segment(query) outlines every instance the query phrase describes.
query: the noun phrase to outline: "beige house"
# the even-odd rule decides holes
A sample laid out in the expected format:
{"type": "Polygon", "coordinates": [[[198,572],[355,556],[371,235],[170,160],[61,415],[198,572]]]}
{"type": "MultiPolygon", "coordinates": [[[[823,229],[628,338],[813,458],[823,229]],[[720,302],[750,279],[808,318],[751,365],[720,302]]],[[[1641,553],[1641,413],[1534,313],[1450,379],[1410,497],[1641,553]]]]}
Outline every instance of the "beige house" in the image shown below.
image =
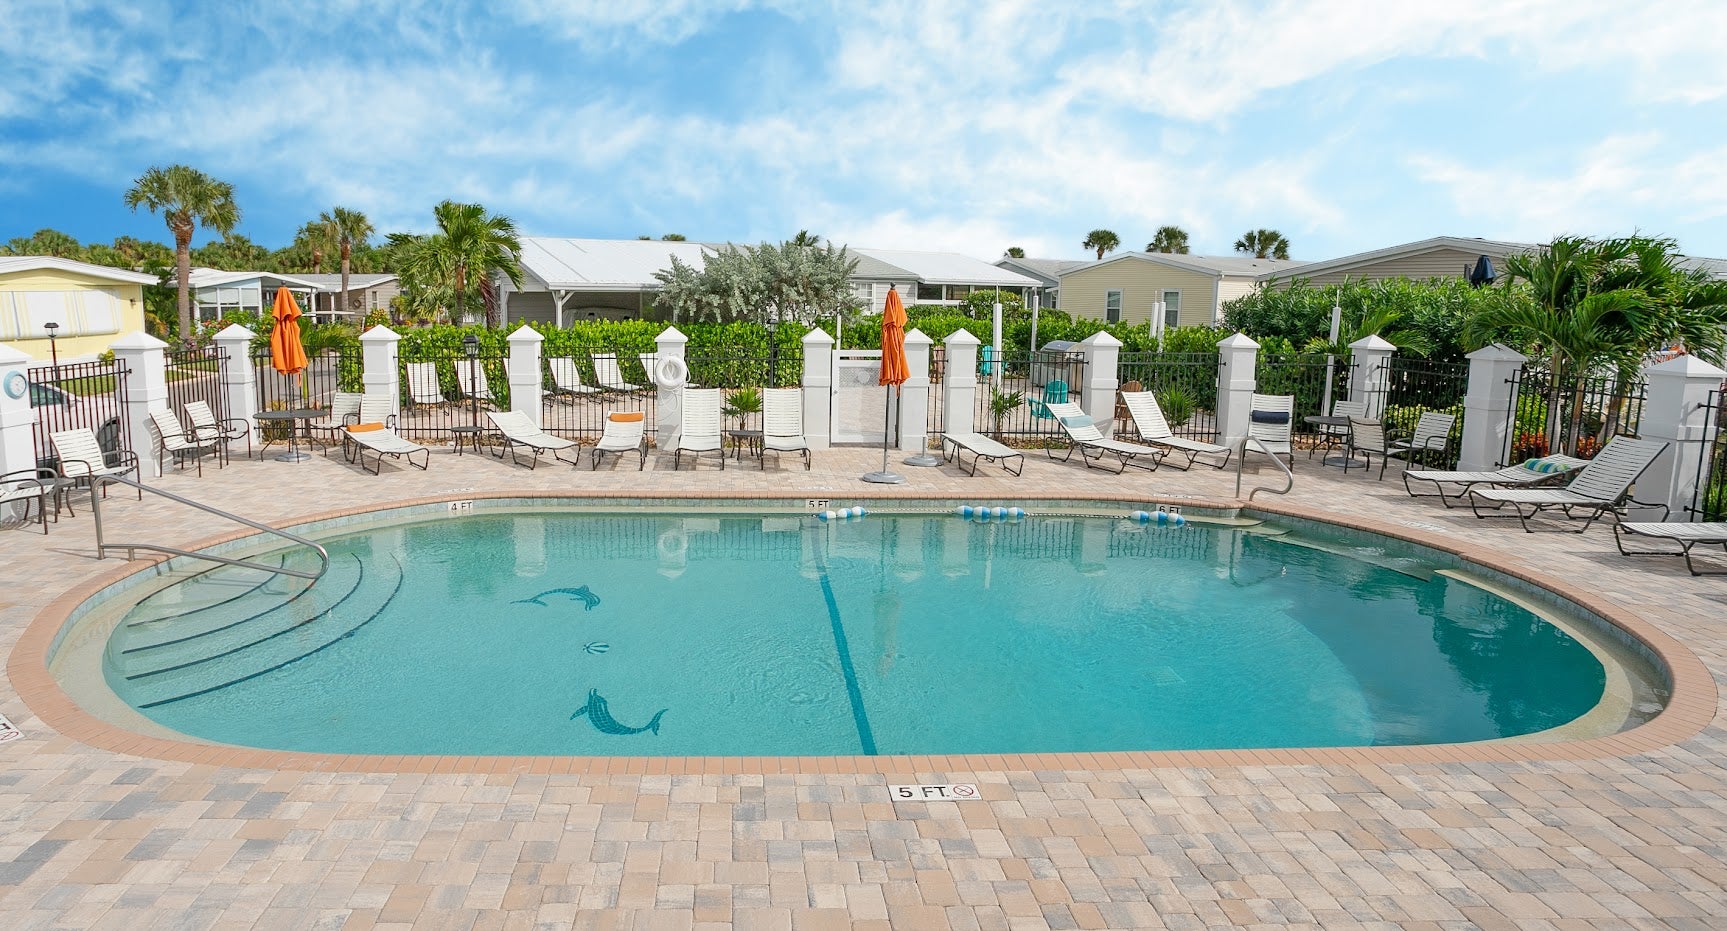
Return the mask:
{"type": "Polygon", "coordinates": [[[0,256],[0,342],[45,362],[57,355],[60,362],[89,361],[105,351],[118,336],[144,330],[143,286],[158,284],[156,276],[66,259],[41,256],[0,256]]]}
{"type": "Polygon", "coordinates": [[[1347,280],[1368,281],[1402,277],[1417,281],[1438,277],[1466,278],[1481,256],[1487,256],[1497,274],[1503,274],[1504,259],[1509,255],[1535,251],[1540,245],[1458,237],[1437,237],[1430,239],[1357,254],[1326,261],[1303,264],[1270,276],[1271,284],[1284,286],[1298,279],[1304,279],[1312,286],[1321,287],[1340,284],[1347,280]]]}
{"type": "Polygon", "coordinates": [[[1163,326],[1209,326],[1219,322],[1222,303],[1250,292],[1259,280],[1302,265],[1297,261],[1240,257],[1218,257],[1139,252],[1128,252],[1071,269],[1059,275],[1059,308],[1073,316],[1141,324],[1150,322],[1155,305],[1162,301],[1165,315],[1163,326]]]}

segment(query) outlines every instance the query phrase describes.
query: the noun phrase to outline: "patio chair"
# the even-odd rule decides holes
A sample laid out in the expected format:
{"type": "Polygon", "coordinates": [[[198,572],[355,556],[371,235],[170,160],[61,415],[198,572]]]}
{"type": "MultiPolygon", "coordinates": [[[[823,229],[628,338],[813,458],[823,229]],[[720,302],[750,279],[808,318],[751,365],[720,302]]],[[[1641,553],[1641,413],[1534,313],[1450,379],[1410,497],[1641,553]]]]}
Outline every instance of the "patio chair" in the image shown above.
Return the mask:
{"type": "Polygon", "coordinates": [[[357,400],[354,414],[345,416],[340,435],[344,456],[350,462],[355,461],[355,451],[349,427],[357,425],[372,424],[380,424],[393,431],[397,423],[390,397],[382,395],[363,395],[356,395],[357,400]]]}
{"type": "Polygon", "coordinates": [[[1451,500],[1465,498],[1470,489],[1477,485],[1512,487],[1532,487],[1556,483],[1588,464],[1588,460],[1559,455],[1532,459],[1521,464],[1490,471],[1462,471],[1406,470],[1403,477],[1406,490],[1411,497],[1438,496],[1445,507],[1452,507],[1451,500]],[[1435,490],[1431,493],[1417,492],[1411,481],[1432,483],[1435,490]],[[1446,494],[1444,485],[1461,485],[1455,494],[1446,494]]]}
{"type": "Polygon", "coordinates": [[[307,423],[308,432],[321,437],[326,453],[342,439],[344,427],[358,421],[362,394],[358,392],[338,392],[333,395],[328,417],[307,423]]]}
{"type": "Polygon", "coordinates": [[[214,438],[221,443],[222,453],[226,455],[227,448],[234,440],[245,439],[247,447],[247,458],[251,456],[251,422],[242,418],[218,419],[206,401],[188,401],[184,409],[194,435],[200,439],[214,438]]]}
{"type": "Polygon", "coordinates": [[[1194,465],[1199,455],[1221,456],[1215,465],[1220,469],[1226,465],[1233,452],[1232,448],[1174,436],[1154,394],[1149,391],[1124,391],[1119,395],[1129,418],[1143,442],[1175,452],[1179,452],[1186,456],[1186,464],[1181,466],[1184,471],[1194,465]]]}
{"type": "Polygon", "coordinates": [[[944,460],[956,462],[963,472],[975,476],[979,460],[987,460],[998,463],[1004,470],[1017,477],[1022,474],[1025,456],[1021,451],[1008,447],[994,439],[974,432],[943,432],[941,449],[944,460]],[[970,471],[966,469],[962,452],[970,452],[973,457],[970,471]],[[1018,459],[1018,468],[1010,467],[1008,462],[1018,459]]]}
{"type": "Polygon", "coordinates": [[[432,362],[407,363],[406,372],[410,403],[414,405],[443,405],[448,403],[448,399],[444,396],[436,364],[432,362]]]}
{"type": "Polygon", "coordinates": [[[575,359],[570,357],[553,357],[548,360],[554,386],[547,397],[573,402],[578,397],[601,393],[599,388],[583,384],[579,368],[575,359]]]}
{"type": "MultiPolygon", "coordinates": [[[[1316,431],[1318,442],[1308,451],[1311,460],[1315,452],[1341,448],[1350,439],[1350,429],[1346,426],[1327,424],[1319,424],[1316,431]]],[[[1338,400],[1333,402],[1331,416],[1336,417],[1367,417],[1367,402],[1359,401],[1338,400]]]]}
{"type": "Polygon", "coordinates": [[[1372,456],[1377,455],[1382,459],[1378,478],[1382,481],[1389,455],[1388,445],[1382,421],[1350,415],[1349,420],[1349,438],[1345,450],[1343,469],[1347,473],[1357,452],[1363,454],[1365,461],[1364,470],[1371,470],[1372,456]]]}
{"type": "Polygon", "coordinates": [[[57,494],[57,477],[54,471],[48,468],[35,468],[15,471],[0,475],[0,517],[19,520],[28,523],[30,503],[34,499],[44,535],[48,534],[47,513],[49,500],[57,494]]]}
{"type": "Polygon", "coordinates": [[[657,374],[657,368],[659,357],[657,351],[647,353],[639,353],[637,359],[643,370],[645,378],[651,387],[660,388],[660,380],[657,374]]]}
{"type": "MultiPolygon", "coordinates": [[[[539,455],[545,451],[551,451],[556,459],[562,460],[561,452],[570,449],[579,449],[580,444],[572,440],[546,433],[524,413],[517,411],[488,412],[488,416],[504,438],[502,446],[495,454],[501,459],[507,450],[513,463],[520,464],[515,448],[524,447],[532,450],[529,468],[536,468],[539,455]]],[[[574,459],[566,460],[572,464],[579,463],[580,453],[576,452],[574,459]]]]}
{"type": "Polygon", "coordinates": [[[610,412],[605,419],[602,435],[592,453],[592,468],[596,470],[604,454],[608,452],[619,454],[628,451],[636,451],[639,455],[638,471],[644,468],[647,448],[647,440],[645,430],[645,413],[641,411],[627,412],[610,412]]]}
{"type": "Polygon", "coordinates": [[[193,461],[201,478],[202,460],[206,453],[218,456],[220,466],[219,452],[221,441],[217,438],[199,438],[194,432],[186,430],[170,410],[151,410],[147,426],[156,444],[159,465],[164,466],[171,457],[178,468],[182,470],[188,457],[193,461]]]}
{"type": "Polygon", "coordinates": [[[1660,508],[1664,519],[1668,509],[1664,504],[1645,504],[1630,497],[1630,487],[1668,445],[1662,441],[1645,440],[1616,436],[1562,488],[1472,488],[1468,494],[1472,509],[1478,518],[1501,516],[1481,511],[1480,502],[1490,502],[1495,509],[1511,504],[1526,532],[1535,532],[1528,519],[1545,510],[1558,509],[1569,519],[1575,511],[1587,512],[1588,518],[1576,532],[1583,532],[1604,513],[1612,513],[1616,521],[1622,519],[1620,513],[1627,501],[1645,507],[1660,508]]]}
{"type": "Polygon", "coordinates": [[[780,453],[791,451],[800,452],[807,472],[811,467],[811,451],[803,430],[803,394],[801,388],[768,388],[763,390],[763,432],[762,445],[763,453],[759,458],[759,467],[765,470],[765,450],[776,451],[776,464],[780,453]]]}
{"type": "Polygon", "coordinates": [[[1250,400],[1250,418],[1248,426],[1248,438],[1258,443],[1244,442],[1243,453],[1256,451],[1269,454],[1274,458],[1280,455],[1288,458],[1290,471],[1293,471],[1292,434],[1294,414],[1294,397],[1290,395],[1274,396],[1254,393],[1250,400]]]}
{"type": "Polygon", "coordinates": [[[1692,549],[1698,545],[1721,545],[1727,551],[1727,522],[1657,523],[1620,521],[1614,524],[1615,543],[1621,554],[1629,556],[1638,555],[1683,555],[1688,571],[1694,576],[1710,574],[1727,574],[1727,569],[1698,570],[1693,562],[1692,549]],[[1631,550],[1626,548],[1624,540],[1626,534],[1671,541],[1681,547],[1677,553],[1671,550],[1631,550]]]}
{"type": "MultiPolygon", "coordinates": [[[[96,434],[87,427],[51,433],[51,440],[62,476],[75,482],[89,485],[93,499],[97,488],[105,477],[123,477],[129,474],[136,480],[138,476],[139,460],[135,453],[117,447],[105,452],[96,434]]],[[[137,492],[140,501],[143,495],[140,488],[137,492]]],[[[119,424],[114,420],[116,431],[119,424]]]]}
{"type": "Polygon", "coordinates": [[[428,448],[401,437],[383,422],[364,422],[348,425],[345,431],[353,453],[351,461],[358,461],[364,470],[376,475],[381,473],[381,465],[383,457],[405,458],[409,465],[428,471],[430,456],[428,448]],[[372,465],[368,467],[366,461],[367,451],[375,455],[372,465]],[[421,454],[423,461],[415,463],[414,454],[421,454]]]}
{"type": "Polygon", "coordinates": [[[703,452],[718,452],[721,470],[725,469],[725,454],[722,446],[723,424],[721,412],[722,400],[720,389],[686,389],[682,393],[680,433],[674,448],[674,471],[680,466],[682,452],[691,451],[693,461],[703,452]]]}
{"type": "MultiPolygon", "coordinates": [[[[1057,403],[1045,401],[1044,406],[1061,427],[1068,439],[1067,453],[1059,459],[1065,463],[1077,449],[1088,468],[1096,467],[1093,461],[1101,463],[1105,455],[1113,455],[1119,464],[1115,472],[1120,475],[1129,465],[1154,471],[1168,451],[1162,448],[1116,440],[1105,437],[1079,405],[1073,402],[1057,403]]],[[[1053,448],[1045,450],[1051,458],[1055,458],[1053,448]]]]}
{"type": "Polygon", "coordinates": [[[454,366],[461,399],[473,400],[496,408],[496,401],[491,391],[484,367],[476,361],[472,363],[459,363],[454,366]]]}
{"type": "Polygon", "coordinates": [[[648,390],[645,386],[624,381],[616,355],[611,353],[592,354],[596,382],[603,390],[627,393],[634,393],[648,390]]]}
{"type": "Polygon", "coordinates": [[[1387,457],[1402,458],[1412,467],[1419,458],[1424,459],[1436,454],[1443,456],[1449,445],[1450,435],[1456,420],[1455,415],[1432,411],[1423,411],[1419,416],[1413,435],[1407,438],[1392,440],[1386,453],[1387,457]]]}

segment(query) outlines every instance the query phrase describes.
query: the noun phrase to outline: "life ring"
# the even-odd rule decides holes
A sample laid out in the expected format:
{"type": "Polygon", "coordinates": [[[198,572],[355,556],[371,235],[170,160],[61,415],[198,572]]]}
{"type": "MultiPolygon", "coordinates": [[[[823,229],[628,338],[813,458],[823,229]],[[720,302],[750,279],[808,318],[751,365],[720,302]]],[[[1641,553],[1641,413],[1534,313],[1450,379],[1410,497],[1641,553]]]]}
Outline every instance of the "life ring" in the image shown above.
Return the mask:
{"type": "Polygon", "coordinates": [[[670,389],[677,389],[686,385],[688,377],[688,369],[684,359],[678,356],[664,356],[655,364],[654,379],[658,387],[670,389]]]}
{"type": "Polygon", "coordinates": [[[659,557],[666,562],[681,562],[685,557],[687,549],[687,534],[678,530],[667,530],[660,535],[657,542],[659,557]]]}

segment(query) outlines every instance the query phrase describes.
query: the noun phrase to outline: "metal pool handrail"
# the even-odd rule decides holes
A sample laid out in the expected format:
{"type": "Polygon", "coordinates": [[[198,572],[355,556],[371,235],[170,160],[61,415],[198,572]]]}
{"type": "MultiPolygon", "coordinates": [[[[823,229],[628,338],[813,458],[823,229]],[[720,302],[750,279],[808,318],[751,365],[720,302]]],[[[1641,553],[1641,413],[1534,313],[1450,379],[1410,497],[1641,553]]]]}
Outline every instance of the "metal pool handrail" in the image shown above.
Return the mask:
{"type": "Polygon", "coordinates": [[[140,549],[205,560],[276,574],[318,580],[328,569],[329,557],[324,547],[308,539],[176,494],[123,477],[111,476],[93,476],[92,505],[98,559],[105,558],[107,549],[126,550],[128,559],[135,558],[135,552],[140,549]],[[114,482],[164,497],[216,516],[222,517],[311,548],[318,555],[319,565],[315,572],[263,564],[207,553],[190,551],[162,544],[129,542],[117,543],[104,543],[98,490],[101,482],[114,482]]]}
{"type": "Polygon", "coordinates": [[[1250,502],[1259,491],[1268,491],[1280,495],[1286,494],[1293,488],[1294,480],[1292,471],[1258,438],[1250,436],[1244,438],[1242,446],[1237,455],[1237,472],[1235,490],[1235,497],[1240,498],[1243,475],[1243,465],[1248,444],[1251,443],[1258,446],[1262,452],[1284,472],[1287,480],[1283,489],[1275,489],[1268,486],[1258,486],[1252,489],[1247,496],[1250,502]]]}

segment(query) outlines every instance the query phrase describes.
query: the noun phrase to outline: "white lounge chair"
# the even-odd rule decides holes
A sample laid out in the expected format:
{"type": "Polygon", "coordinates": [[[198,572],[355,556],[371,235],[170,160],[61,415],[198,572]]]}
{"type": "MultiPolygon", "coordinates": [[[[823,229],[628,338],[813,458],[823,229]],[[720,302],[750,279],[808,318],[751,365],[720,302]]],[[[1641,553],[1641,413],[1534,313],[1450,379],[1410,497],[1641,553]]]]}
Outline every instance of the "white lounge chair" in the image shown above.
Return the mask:
{"type": "MultiPolygon", "coordinates": [[[[522,446],[531,450],[530,467],[535,469],[540,453],[551,450],[555,459],[562,459],[561,452],[572,449],[579,449],[580,444],[572,440],[546,433],[525,414],[517,411],[501,412],[488,412],[488,416],[504,437],[504,442],[496,454],[500,458],[508,451],[513,463],[520,464],[515,449],[522,446]]],[[[580,453],[576,452],[574,459],[566,460],[572,464],[579,463],[580,453]]]]}
{"type": "Polygon", "coordinates": [[[1469,490],[1477,485],[1511,487],[1532,487],[1556,483],[1588,464],[1588,460],[1559,455],[1553,455],[1490,471],[1406,470],[1402,477],[1410,497],[1438,496],[1445,507],[1452,507],[1451,500],[1467,497],[1469,490]],[[1431,483],[1435,489],[1432,493],[1418,492],[1412,482],[1431,483]],[[1454,494],[1446,494],[1445,485],[1460,485],[1454,494]]]}
{"type": "Polygon", "coordinates": [[[686,389],[682,393],[680,432],[674,451],[674,471],[680,466],[682,452],[691,452],[693,460],[702,452],[717,452],[721,469],[725,469],[725,457],[723,446],[722,393],[720,389],[686,389]]]}
{"type": "Polygon", "coordinates": [[[1023,452],[1009,447],[985,435],[973,432],[952,431],[943,433],[941,448],[944,460],[957,463],[963,472],[975,476],[979,460],[994,461],[1013,476],[1022,475],[1025,458],[1023,452]],[[973,454],[971,468],[967,471],[963,455],[964,451],[973,454]],[[1018,459],[1018,468],[1010,467],[1008,462],[1018,459]]]}
{"type": "Polygon", "coordinates": [[[807,472],[811,467],[811,454],[809,444],[803,432],[803,396],[801,388],[768,388],[763,390],[763,455],[759,457],[760,468],[765,469],[765,451],[770,450],[776,451],[776,463],[780,453],[791,451],[800,452],[807,472]]]}
{"type": "Polygon", "coordinates": [[[552,357],[548,362],[554,386],[548,396],[570,401],[585,395],[600,394],[599,388],[583,384],[579,368],[575,359],[570,357],[552,357]]]}
{"type": "Polygon", "coordinates": [[[620,455],[628,451],[637,451],[639,456],[638,470],[644,469],[647,446],[645,427],[645,413],[641,411],[627,412],[611,412],[606,416],[601,438],[593,450],[591,469],[596,469],[604,454],[608,452],[620,455]]]}
{"type": "Polygon", "coordinates": [[[242,439],[246,441],[248,459],[251,452],[251,426],[249,421],[241,418],[218,419],[205,400],[187,402],[184,408],[187,418],[191,423],[191,431],[200,440],[214,439],[220,442],[224,456],[229,445],[236,440],[242,439]]]}
{"type": "Polygon", "coordinates": [[[1727,569],[1699,571],[1693,561],[1692,548],[1698,545],[1720,545],[1727,549],[1727,522],[1658,523],[1621,521],[1614,524],[1616,546],[1623,555],[1683,555],[1688,570],[1693,576],[1727,573],[1727,569]],[[1632,550],[1625,547],[1624,538],[1626,534],[1670,541],[1679,545],[1680,550],[1632,550]]]}
{"type": "Polygon", "coordinates": [[[410,403],[414,405],[444,405],[449,401],[444,395],[436,365],[432,362],[406,363],[406,376],[410,403]]]}
{"type": "Polygon", "coordinates": [[[1662,504],[1644,504],[1629,498],[1631,486],[1667,446],[1665,442],[1621,437],[1615,437],[1563,488],[1472,488],[1468,494],[1472,509],[1479,518],[1503,516],[1480,511],[1480,502],[1490,502],[1495,509],[1510,503],[1526,532],[1535,532],[1528,519],[1545,510],[1560,509],[1568,519],[1576,511],[1587,512],[1588,518],[1576,532],[1583,532],[1604,513],[1612,513],[1617,521],[1627,499],[1644,507],[1660,508],[1665,518],[1668,508],[1662,504]]]}
{"type": "Polygon", "coordinates": [[[1146,443],[1184,454],[1187,464],[1180,467],[1184,470],[1189,469],[1200,455],[1222,457],[1214,464],[1221,469],[1226,465],[1233,453],[1232,448],[1178,437],[1174,435],[1154,394],[1149,391],[1121,392],[1121,396],[1131,419],[1141,439],[1146,443]]]}
{"type": "Polygon", "coordinates": [[[205,454],[217,455],[221,444],[219,437],[200,438],[193,432],[185,429],[172,412],[165,409],[151,410],[147,427],[156,443],[159,464],[165,466],[170,457],[182,469],[187,458],[192,458],[200,477],[202,460],[205,454]]]}
{"type": "MultiPolygon", "coordinates": [[[[51,433],[51,440],[59,465],[60,475],[89,486],[94,497],[96,488],[104,477],[124,477],[129,474],[136,480],[140,462],[135,453],[122,449],[104,451],[94,432],[86,427],[51,433]]],[[[143,493],[140,488],[137,493],[140,501],[143,493]]]]}
{"type": "Polygon", "coordinates": [[[631,393],[647,390],[645,386],[624,381],[616,355],[611,353],[601,353],[590,356],[594,366],[596,383],[604,390],[631,393]]]}
{"type": "Polygon", "coordinates": [[[473,400],[496,407],[496,401],[490,389],[486,373],[483,366],[477,362],[464,363],[454,365],[460,393],[462,399],[473,400]]]}
{"type": "Polygon", "coordinates": [[[357,422],[363,395],[358,392],[338,392],[333,395],[330,410],[326,418],[309,422],[307,426],[309,432],[321,435],[326,451],[340,439],[344,428],[351,423],[357,422]]]}
{"type": "MultiPolygon", "coordinates": [[[[1115,471],[1120,475],[1129,465],[1154,471],[1168,451],[1162,448],[1116,440],[1105,437],[1081,407],[1074,402],[1054,403],[1045,401],[1044,406],[1056,420],[1068,438],[1069,444],[1066,454],[1059,459],[1066,462],[1077,449],[1088,469],[1095,462],[1101,463],[1105,455],[1113,455],[1120,465],[1115,471]]],[[[1055,458],[1053,449],[1046,449],[1048,456],[1055,458]]]]}
{"type": "Polygon", "coordinates": [[[1259,442],[1244,442],[1243,451],[1268,453],[1274,457],[1281,454],[1289,460],[1290,470],[1294,468],[1292,448],[1292,434],[1294,414],[1294,397],[1290,395],[1275,396],[1256,394],[1251,395],[1248,437],[1259,442]]]}
{"type": "Polygon", "coordinates": [[[409,465],[425,470],[429,468],[430,454],[428,448],[408,440],[395,433],[392,427],[395,418],[391,412],[393,399],[386,396],[369,395],[362,398],[357,422],[345,428],[345,449],[350,450],[350,461],[357,461],[363,469],[376,475],[381,473],[381,465],[383,457],[405,458],[409,465]],[[366,460],[367,451],[373,454],[373,464],[368,467],[366,460]],[[422,462],[414,462],[415,453],[423,456],[422,462]]]}
{"type": "Polygon", "coordinates": [[[1419,416],[1413,435],[1407,438],[1391,440],[1386,455],[1393,458],[1403,458],[1412,467],[1419,459],[1428,457],[1436,453],[1442,455],[1449,446],[1451,432],[1456,420],[1455,415],[1432,411],[1423,411],[1419,416]]]}

